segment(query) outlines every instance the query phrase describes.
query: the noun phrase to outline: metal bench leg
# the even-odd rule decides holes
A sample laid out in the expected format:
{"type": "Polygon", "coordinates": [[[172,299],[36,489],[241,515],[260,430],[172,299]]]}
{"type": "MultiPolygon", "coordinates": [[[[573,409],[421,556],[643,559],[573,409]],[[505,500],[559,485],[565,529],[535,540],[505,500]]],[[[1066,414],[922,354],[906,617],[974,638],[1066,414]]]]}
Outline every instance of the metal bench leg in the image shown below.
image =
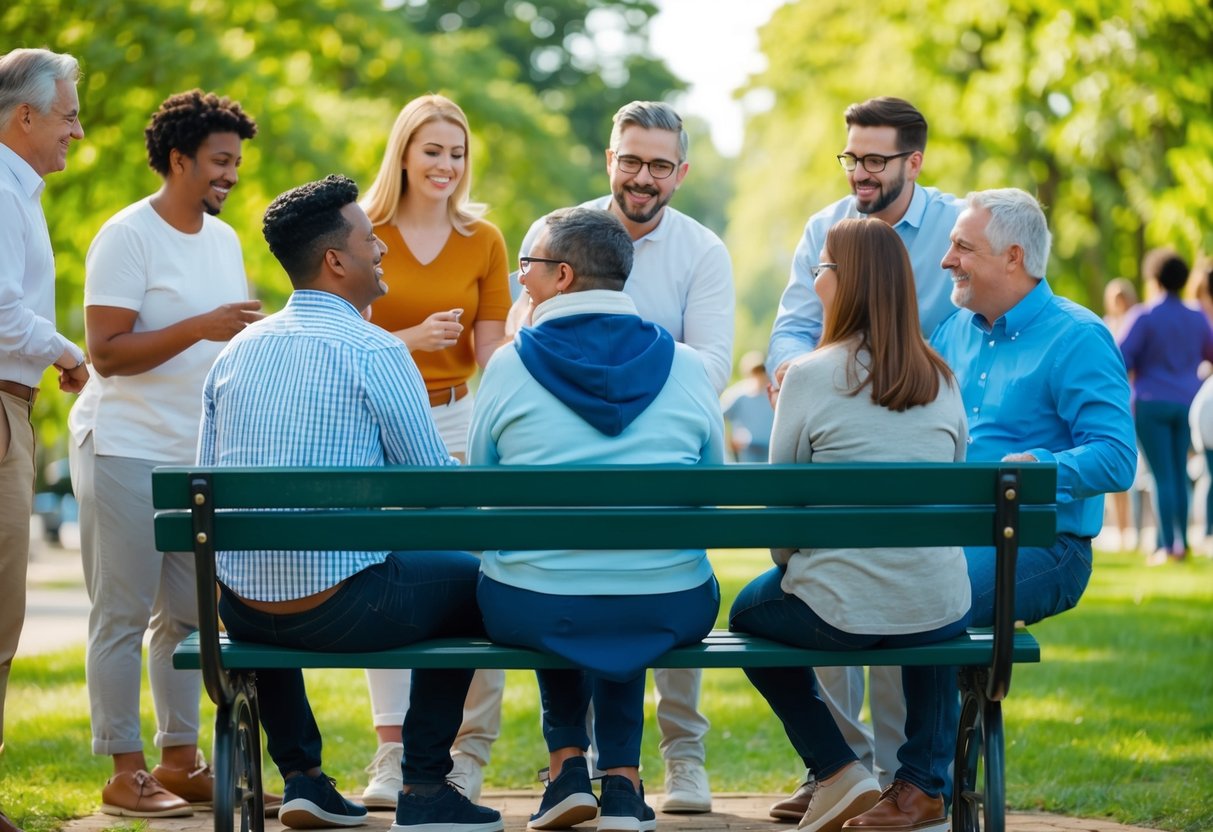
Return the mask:
{"type": "Polygon", "coordinates": [[[233,832],[233,814],[239,811],[241,832],[263,832],[265,827],[261,763],[259,721],[255,692],[249,679],[234,679],[236,691],[233,701],[217,707],[214,744],[215,791],[214,800],[214,832],[233,832]]]}
{"type": "Polygon", "coordinates": [[[1000,702],[990,700],[986,695],[986,669],[963,669],[959,675],[962,703],[954,768],[952,832],[1005,832],[1005,758],[1003,725],[1000,702]]]}

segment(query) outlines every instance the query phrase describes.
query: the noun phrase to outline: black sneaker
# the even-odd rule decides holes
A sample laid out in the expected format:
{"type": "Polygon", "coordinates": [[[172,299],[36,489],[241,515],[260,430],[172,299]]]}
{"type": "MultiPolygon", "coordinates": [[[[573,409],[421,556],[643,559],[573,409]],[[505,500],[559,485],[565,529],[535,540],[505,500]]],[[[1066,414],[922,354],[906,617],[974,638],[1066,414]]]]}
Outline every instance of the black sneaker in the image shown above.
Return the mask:
{"type": "Polygon", "coordinates": [[[644,802],[643,783],[638,793],[628,778],[620,775],[604,775],[602,778],[599,820],[597,828],[599,832],[654,832],[656,826],[655,811],[644,802]]]}
{"type": "Polygon", "coordinates": [[[285,780],[283,803],[278,812],[278,820],[289,828],[304,829],[359,826],[365,823],[366,809],[345,799],[335,788],[335,781],[322,773],[313,778],[301,773],[285,780]]]}
{"type": "Polygon", "coordinates": [[[444,783],[437,793],[424,797],[414,792],[400,794],[398,798],[395,823],[391,826],[391,832],[501,832],[504,827],[500,812],[474,804],[460,792],[448,783],[444,783]]]}
{"type": "Polygon", "coordinates": [[[565,829],[584,821],[595,819],[598,812],[598,804],[593,794],[587,763],[585,757],[576,757],[565,761],[562,765],[560,775],[553,781],[548,782],[538,812],[531,816],[528,828],[539,830],[565,829]]]}

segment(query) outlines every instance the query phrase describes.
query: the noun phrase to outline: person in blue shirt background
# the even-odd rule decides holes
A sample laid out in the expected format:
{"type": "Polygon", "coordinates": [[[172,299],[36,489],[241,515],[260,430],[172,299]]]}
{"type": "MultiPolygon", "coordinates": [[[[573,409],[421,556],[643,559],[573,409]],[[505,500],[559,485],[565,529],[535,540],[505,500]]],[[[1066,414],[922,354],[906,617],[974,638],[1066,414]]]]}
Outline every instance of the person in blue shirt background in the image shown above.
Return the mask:
{"type": "MultiPolygon", "coordinates": [[[[969,423],[969,461],[1057,462],[1058,539],[1050,548],[1020,548],[1016,573],[1015,618],[1030,624],[1074,607],[1085,589],[1092,569],[1091,539],[1102,527],[1104,494],[1126,490],[1134,479],[1136,452],[1126,369],[1109,330],[1095,313],[1054,293],[1045,277],[1051,238],[1044,215],[1036,199],[1022,190],[1007,188],[972,193],[951,234],[951,244],[941,264],[953,275],[952,301],[961,309],[937,329],[931,341],[957,375],[969,423]]],[[[991,547],[966,548],[972,592],[973,625],[992,624],[996,551],[991,547]]]]}

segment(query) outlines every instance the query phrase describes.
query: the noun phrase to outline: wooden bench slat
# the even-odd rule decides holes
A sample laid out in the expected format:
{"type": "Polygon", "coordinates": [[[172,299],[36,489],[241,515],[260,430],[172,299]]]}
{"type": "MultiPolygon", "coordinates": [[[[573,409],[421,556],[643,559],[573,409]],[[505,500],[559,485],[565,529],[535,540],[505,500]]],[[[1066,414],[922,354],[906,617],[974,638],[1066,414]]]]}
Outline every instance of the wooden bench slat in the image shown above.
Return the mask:
{"type": "MultiPolygon", "coordinates": [[[[754,636],[715,629],[701,644],[675,649],[654,662],[652,667],[703,668],[805,666],[921,665],[951,664],[958,666],[985,665],[991,661],[992,637],[988,630],[975,629],[950,641],[908,648],[843,651],[805,650],[754,636]]],[[[224,666],[231,670],[286,668],[438,668],[467,667],[511,669],[549,669],[574,667],[568,662],[553,655],[522,648],[499,645],[482,638],[451,638],[435,639],[385,651],[344,653],[292,650],[265,644],[232,641],[224,634],[220,638],[224,666]]],[[[199,669],[201,665],[198,636],[193,634],[175,649],[173,666],[180,669],[199,669]]],[[[1015,634],[1013,653],[1015,662],[1039,662],[1039,645],[1031,634],[1022,629],[1015,634]]]]}
{"type": "MultiPolygon", "coordinates": [[[[383,506],[436,507],[466,505],[468,493],[475,493],[482,505],[507,506],[580,506],[667,505],[673,493],[688,505],[727,506],[990,504],[993,473],[1008,466],[998,463],[933,464],[923,463],[849,463],[804,465],[737,465],[710,467],[564,466],[428,468],[224,468],[210,471],[215,505],[221,508],[313,507],[348,508],[383,506]]],[[[161,467],[153,479],[153,501],[156,509],[189,508],[189,467],[161,467]]],[[[1025,465],[1020,472],[1020,504],[1054,503],[1056,480],[1053,465],[1025,465]]]]}

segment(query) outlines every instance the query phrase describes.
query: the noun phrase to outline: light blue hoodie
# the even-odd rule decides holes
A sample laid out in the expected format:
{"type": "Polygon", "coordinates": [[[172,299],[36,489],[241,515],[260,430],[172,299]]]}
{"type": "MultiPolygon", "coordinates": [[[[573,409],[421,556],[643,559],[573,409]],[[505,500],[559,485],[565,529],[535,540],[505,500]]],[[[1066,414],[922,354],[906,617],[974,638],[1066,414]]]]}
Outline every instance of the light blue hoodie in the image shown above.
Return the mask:
{"type": "MultiPolygon", "coordinates": [[[[534,326],[519,333],[512,347],[501,348],[488,363],[478,390],[469,437],[470,465],[719,464],[723,461],[723,428],[718,399],[698,355],[690,348],[674,342],[667,332],[638,318],[633,301],[620,291],[595,290],[558,295],[535,308],[534,326]]],[[[481,570],[495,581],[533,591],[554,594],[653,594],[682,591],[699,586],[711,577],[711,568],[703,549],[622,551],[589,550],[485,551],[481,570]]]]}

